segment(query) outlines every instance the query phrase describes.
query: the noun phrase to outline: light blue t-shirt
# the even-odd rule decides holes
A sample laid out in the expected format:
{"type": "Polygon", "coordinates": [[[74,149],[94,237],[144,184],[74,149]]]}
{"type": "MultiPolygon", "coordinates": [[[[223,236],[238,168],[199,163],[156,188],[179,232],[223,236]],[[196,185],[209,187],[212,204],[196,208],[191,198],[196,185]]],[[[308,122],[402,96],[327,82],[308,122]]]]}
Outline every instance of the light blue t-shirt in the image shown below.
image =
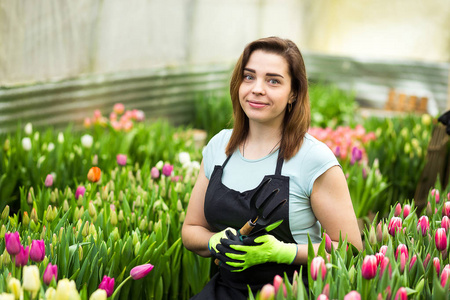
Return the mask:
{"type": "MultiPolygon", "coordinates": [[[[307,133],[304,138],[303,144],[297,154],[289,160],[284,162],[281,174],[290,178],[289,183],[290,187],[289,196],[289,219],[291,232],[297,244],[307,244],[308,240],[308,232],[313,243],[321,242],[321,227],[311,208],[310,197],[315,180],[331,167],[339,164],[333,152],[324,144],[307,133]]],[[[223,172],[222,183],[229,188],[242,192],[256,188],[260,183],[265,175],[275,174],[278,151],[257,160],[250,160],[243,157],[238,149],[231,157],[223,172]]],[[[203,151],[203,159],[205,175],[209,180],[215,165],[222,165],[226,159],[225,149],[232,133],[232,129],[224,129],[212,138],[203,151]]]]}

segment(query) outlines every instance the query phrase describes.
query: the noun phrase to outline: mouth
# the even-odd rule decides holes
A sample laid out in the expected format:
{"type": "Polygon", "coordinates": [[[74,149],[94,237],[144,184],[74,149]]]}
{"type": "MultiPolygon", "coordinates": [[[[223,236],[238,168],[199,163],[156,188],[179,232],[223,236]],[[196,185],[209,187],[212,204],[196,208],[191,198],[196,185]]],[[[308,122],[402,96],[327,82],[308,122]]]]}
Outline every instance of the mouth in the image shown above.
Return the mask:
{"type": "Polygon", "coordinates": [[[262,108],[267,106],[269,104],[264,103],[264,102],[249,100],[247,100],[248,103],[251,107],[256,108],[262,108]]]}

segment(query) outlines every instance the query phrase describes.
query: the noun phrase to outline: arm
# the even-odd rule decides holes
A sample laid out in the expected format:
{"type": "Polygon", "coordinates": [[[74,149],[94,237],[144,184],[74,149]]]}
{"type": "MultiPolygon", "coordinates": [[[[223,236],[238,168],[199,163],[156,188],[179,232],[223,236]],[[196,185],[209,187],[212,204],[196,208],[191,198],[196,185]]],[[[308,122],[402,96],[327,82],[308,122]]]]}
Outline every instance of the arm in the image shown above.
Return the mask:
{"type": "MultiPolygon", "coordinates": [[[[338,166],[333,166],[315,180],[311,196],[311,206],[316,217],[319,221],[326,232],[330,237],[335,248],[338,244],[339,238],[341,232],[343,240],[347,235],[347,240],[361,251],[363,247],[359,229],[350,196],[346,180],[341,168],[338,166]]],[[[298,249],[297,256],[293,263],[300,264],[307,262],[307,257],[308,245],[298,245],[298,249]]],[[[320,244],[313,244],[316,253],[319,245],[320,244]]]]}
{"type": "Polygon", "coordinates": [[[203,162],[202,160],[199,173],[190,198],[186,214],[186,217],[182,227],[182,240],[185,247],[191,251],[205,257],[211,256],[210,252],[208,249],[208,244],[209,240],[214,233],[210,231],[210,228],[206,220],[204,213],[204,205],[206,190],[210,181],[205,177],[203,162]]]}

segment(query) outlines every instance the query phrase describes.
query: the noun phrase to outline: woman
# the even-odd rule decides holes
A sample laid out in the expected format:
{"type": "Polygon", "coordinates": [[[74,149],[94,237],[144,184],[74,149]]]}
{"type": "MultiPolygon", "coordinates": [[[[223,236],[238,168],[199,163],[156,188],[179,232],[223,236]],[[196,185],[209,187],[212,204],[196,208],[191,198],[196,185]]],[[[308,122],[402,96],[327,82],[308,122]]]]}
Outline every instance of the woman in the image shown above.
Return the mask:
{"type": "Polygon", "coordinates": [[[182,230],[182,239],[186,248],[204,257],[213,256],[222,260],[219,266],[219,271],[194,299],[248,299],[248,286],[255,292],[265,284],[273,281],[274,276],[286,274],[292,278],[294,271],[307,264],[308,250],[308,233],[316,250],[321,240],[321,227],[325,230],[337,247],[340,235],[361,250],[362,243],[344,174],[338,162],[330,149],[307,133],[310,123],[310,111],[305,67],[300,51],[292,41],[275,37],[270,37],[257,40],[247,45],[237,63],[232,76],[230,87],[235,122],[233,130],[223,130],[211,139],[203,152],[203,159],[199,174],[191,196],[182,230]],[[254,206],[251,199],[256,197],[259,204],[274,190],[276,195],[270,200],[272,208],[283,201],[288,201],[276,209],[271,217],[274,222],[282,218],[282,224],[272,230],[260,231],[256,240],[239,238],[238,230],[250,219],[261,213],[254,206]]]}

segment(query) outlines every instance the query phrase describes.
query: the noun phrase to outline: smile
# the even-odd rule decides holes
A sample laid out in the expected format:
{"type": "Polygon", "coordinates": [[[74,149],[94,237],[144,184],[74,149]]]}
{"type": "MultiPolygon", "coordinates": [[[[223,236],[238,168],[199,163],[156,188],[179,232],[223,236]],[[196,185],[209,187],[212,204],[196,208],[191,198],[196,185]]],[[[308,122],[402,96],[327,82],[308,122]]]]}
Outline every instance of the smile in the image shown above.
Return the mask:
{"type": "Polygon", "coordinates": [[[252,101],[247,101],[250,106],[254,108],[262,108],[267,106],[267,104],[262,102],[252,101]]]}

